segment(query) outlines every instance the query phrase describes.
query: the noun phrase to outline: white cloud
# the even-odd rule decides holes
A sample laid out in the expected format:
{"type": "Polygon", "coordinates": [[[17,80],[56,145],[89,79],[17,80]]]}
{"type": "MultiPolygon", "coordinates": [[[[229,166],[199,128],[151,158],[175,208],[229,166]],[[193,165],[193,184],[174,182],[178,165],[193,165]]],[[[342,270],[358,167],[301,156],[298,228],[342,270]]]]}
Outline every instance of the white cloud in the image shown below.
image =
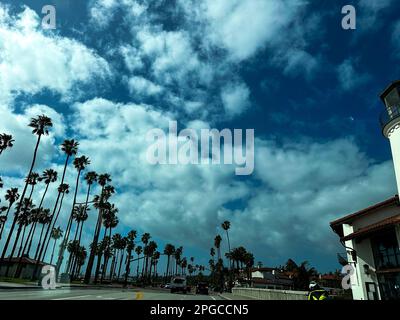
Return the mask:
{"type": "Polygon", "coordinates": [[[45,35],[39,28],[39,17],[33,10],[26,8],[16,17],[10,16],[4,7],[0,19],[0,101],[8,102],[12,95],[20,93],[35,94],[46,88],[66,96],[76,83],[87,83],[95,77],[103,78],[109,74],[109,68],[106,61],[77,41],[57,36],[45,35]]]}
{"type": "Polygon", "coordinates": [[[247,86],[243,82],[238,84],[232,84],[227,86],[222,89],[221,96],[225,111],[228,117],[234,117],[241,114],[249,107],[250,103],[249,99],[250,91],[247,86]]]}
{"type": "Polygon", "coordinates": [[[207,29],[210,39],[217,45],[219,45],[228,50],[232,59],[241,61],[250,57],[267,44],[275,41],[276,35],[286,29],[296,13],[304,2],[302,1],[268,1],[256,0],[252,1],[226,0],[219,1],[207,0],[204,5],[205,15],[209,22],[209,28],[207,29]]]}
{"type": "Polygon", "coordinates": [[[163,90],[164,89],[160,86],[155,84],[151,81],[142,77],[138,76],[133,76],[135,77],[132,77],[128,80],[129,84],[129,89],[132,95],[137,94],[142,94],[150,96],[160,94],[163,90]]]}

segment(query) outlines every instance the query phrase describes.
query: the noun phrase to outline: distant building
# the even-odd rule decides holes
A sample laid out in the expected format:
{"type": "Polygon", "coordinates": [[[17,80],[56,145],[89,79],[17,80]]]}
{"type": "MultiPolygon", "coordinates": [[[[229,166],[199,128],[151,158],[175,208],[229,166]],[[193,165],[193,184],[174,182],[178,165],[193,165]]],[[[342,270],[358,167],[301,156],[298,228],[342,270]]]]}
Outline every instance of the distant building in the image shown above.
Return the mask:
{"type": "Polygon", "coordinates": [[[251,279],[252,287],[257,288],[276,289],[285,290],[289,290],[293,289],[293,280],[288,276],[282,272],[275,268],[259,267],[261,268],[252,268],[251,273],[252,278],[251,279]]]}
{"type": "MultiPolygon", "coordinates": [[[[10,266],[9,268],[8,275],[11,277],[15,275],[17,271],[18,264],[20,263],[21,265],[21,269],[20,278],[25,279],[31,279],[36,266],[37,260],[32,259],[27,257],[17,258],[19,257],[13,257],[10,262],[9,258],[5,258],[0,264],[0,276],[4,276],[8,265],[10,266]]],[[[39,269],[37,270],[41,270],[42,267],[48,264],[42,263],[44,262],[39,262],[39,269]]]]}
{"type": "MultiPolygon", "coordinates": [[[[335,233],[340,237],[340,241],[345,248],[346,254],[337,256],[342,265],[350,264],[354,271],[352,285],[353,298],[357,300],[400,300],[400,205],[398,195],[339,219],[331,222],[331,226],[335,233]]],[[[380,119],[383,135],[390,140],[398,191],[400,193],[400,81],[395,81],[387,87],[385,91],[380,96],[386,107],[380,119]]]]}

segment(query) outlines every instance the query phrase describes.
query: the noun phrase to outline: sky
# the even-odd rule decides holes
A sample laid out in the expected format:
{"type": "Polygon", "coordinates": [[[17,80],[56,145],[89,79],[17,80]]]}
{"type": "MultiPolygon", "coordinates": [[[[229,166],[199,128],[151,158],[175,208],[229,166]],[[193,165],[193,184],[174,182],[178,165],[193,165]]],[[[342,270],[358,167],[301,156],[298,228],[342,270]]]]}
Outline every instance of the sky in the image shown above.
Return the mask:
{"type": "MultiPolygon", "coordinates": [[[[172,1],[114,0],[5,1],[0,2],[0,132],[13,134],[16,146],[0,156],[0,172],[6,188],[21,185],[30,163],[35,140],[27,125],[31,117],[44,113],[52,118],[54,127],[41,143],[35,170],[39,172],[46,168],[61,170],[64,157],[58,146],[66,137],[80,141],[79,153],[92,159],[89,170],[110,173],[117,191],[112,200],[119,209],[120,222],[115,231],[125,234],[132,229],[150,233],[159,244],[159,251],[168,242],[184,247],[184,257],[196,256],[196,263],[207,265],[215,234],[223,235],[222,249],[226,251],[227,245],[220,224],[225,220],[231,221],[230,238],[232,247],[243,245],[268,267],[284,264],[289,257],[299,262],[306,260],[322,272],[337,269],[336,253],[344,251],[329,225],[330,221],[391,197],[396,191],[389,142],[382,136],[378,118],[384,107],[378,96],[390,82],[399,78],[400,38],[400,4],[393,0],[326,1],[314,0],[269,1],[257,0],[176,0],[172,1]],[[171,120],[177,120],[179,128],[255,129],[255,171],[247,177],[236,176],[232,165],[152,165],[145,161],[147,131],[156,128],[167,129],[171,120]],[[56,30],[46,30],[41,27],[42,7],[48,4],[56,6],[56,30]],[[356,30],[343,30],[341,7],[349,4],[356,8],[356,30]]],[[[92,210],[84,229],[83,244],[90,243],[97,214],[92,210]]],[[[60,223],[65,225],[71,209],[72,195],[66,201],[60,223]]],[[[67,173],[67,180],[72,186],[76,173],[71,165],[67,173]]],[[[45,201],[45,206],[52,207],[55,190],[45,201]]],[[[82,183],[77,199],[84,199],[86,187],[82,183]]],[[[45,187],[40,185],[35,193],[37,200],[45,187]]]]}

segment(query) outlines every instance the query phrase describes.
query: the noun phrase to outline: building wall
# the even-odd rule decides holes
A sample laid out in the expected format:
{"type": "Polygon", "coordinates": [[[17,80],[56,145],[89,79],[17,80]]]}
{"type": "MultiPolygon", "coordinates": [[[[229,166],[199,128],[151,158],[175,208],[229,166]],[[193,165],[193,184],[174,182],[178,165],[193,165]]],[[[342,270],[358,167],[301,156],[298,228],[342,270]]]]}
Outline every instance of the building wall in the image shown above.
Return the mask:
{"type": "Polygon", "coordinates": [[[387,218],[400,214],[400,208],[396,205],[392,205],[392,206],[381,209],[378,210],[372,213],[365,215],[358,219],[352,222],[353,228],[355,232],[361,228],[362,228],[381,221],[387,218]]]}
{"type": "MultiPolygon", "coordinates": [[[[379,287],[376,275],[374,272],[375,266],[371,244],[370,239],[365,239],[359,243],[354,240],[346,241],[345,243],[346,247],[351,248],[355,250],[357,254],[357,262],[353,261],[350,253],[348,251],[348,260],[351,266],[355,267],[353,276],[351,278],[352,291],[354,300],[368,300],[367,288],[366,287],[366,282],[372,282],[376,284],[376,288],[379,296],[380,297],[379,287]],[[369,275],[365,274],[364,265],[368,265],[370,270],[372,271],[369,275]]],[[[354,229],[354,225],[352,226],[344,223],[343,227],[343,231],[345,236],[352,233],[354,229]]]]}

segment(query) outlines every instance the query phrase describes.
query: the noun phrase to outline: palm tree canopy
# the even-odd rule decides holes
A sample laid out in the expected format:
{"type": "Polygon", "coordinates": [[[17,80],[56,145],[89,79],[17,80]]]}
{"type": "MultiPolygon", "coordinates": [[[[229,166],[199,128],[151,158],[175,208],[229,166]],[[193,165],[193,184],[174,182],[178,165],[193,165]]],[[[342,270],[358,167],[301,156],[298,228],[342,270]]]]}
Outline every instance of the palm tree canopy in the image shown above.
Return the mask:
{"type": "Polygon", "coordinates": [[[222,237],[219,235],[217,235],[214,240],[214,244],[216,248],[219,248],[222,240],[222,237]]]}
{"type": "Polygon", "coordinates": [[[76,157],[73,162],[74,165],[77,170],[80,171],[84,170],[86,166],[90,164],[90,159],[88,157],[84,156],[79,156],[81,157],[76,157]]]}
{"type": "Polygon", "coordinates": [[[25,182],[32,186],[37,184],[38,181],[40,181],[40,175],[37,173],[33,172],[31,173],[30,173],[28,177],[25,180],[25,182]]]}
{"type": "Polygon", "coordinates": [[[73,140],[65,140],[61,145],[61,150],[69,156],[72,156],[77,154],[79,143],[76,141],[72,139],[73,140]]]}
{"type": "Polygon", "coordinates": [[[100,174],[98,177],[98,182],[100,186],[104,187],[107,183],[111,182],[111,178],[109,174],[105,173],[104,174],[100,174]]]}
{"type": "Polygon", "coordinates": [[[52,121],[50,118],[44,115],[40,115],[35,118],[31,118],[31,120],[28,126],[32,128],[33,128],[32,133],[38,135],[38,136],[43,135],[48,135],[49,133],[48,129],[53,126],[52,121]]]}
{"type": "Polygon", "coordinates": [[[73,219],[77,222],[83,222],[87,220],[88,216],[87,211],[91,210],[88,207],[88,206],[81,204],[77,205],[76,205],[73,210],[73,219]]]}
{"type": "Polygon", "coordinates": [[[230,222],[226,220],[227,221],[224,221],[221,225],[221,226],[225,231],[229,230],[230,226],[230,222]]]}
{"type": "Polygon", "coordinates": [[[58,192],[68,194],[69,192],[69,185],[64,183],[62,184],[58,187],[58,192]]]}
{"type": "Polygon", "coordinates": [[[168,256],[170,256],[174,254],[175,250],[175,249],[174,245],[170,244],[166,244],[164,250],[164,254],[168,256]]]}
{"type": "Polygon", "coordinates": [[[51,232],[51,237],[56,240],[57,240],[62,237],[63,233],[63,232],[60,227],[56,227],[58,228],[53,228],[51,232]]]}
{"type": "Polygon", "coordinates": [[[16,201],[20,198],[19,197],[18,188],[12,188],[6,191],[5,199],[10,203],[10,206],[16,201]]]}
{"type": "Polygon", "coordinates": [[[15,141],[11,135],[5,133],[1,133],[3,134],[0,134],[0,153],[6,149],[9,148],[13,147],[13,142],[15,141]]]}
{"type": "Polygon", "coordinates": [[[86,181],[88,185],[90,185],[97,181],[98,176],[96,172],[92,171],[88,172],[87,172],[84,178],[86,181]]]}
{"type": "Polygon", "coordinates": [[[41,177],[39,177],[39,181],[44,181],[45,184],[49,184],[55,182],[57,179],[57,173],[55,170],[51,169],[47,169],[45,170],[44,170],[41,177]]]}

